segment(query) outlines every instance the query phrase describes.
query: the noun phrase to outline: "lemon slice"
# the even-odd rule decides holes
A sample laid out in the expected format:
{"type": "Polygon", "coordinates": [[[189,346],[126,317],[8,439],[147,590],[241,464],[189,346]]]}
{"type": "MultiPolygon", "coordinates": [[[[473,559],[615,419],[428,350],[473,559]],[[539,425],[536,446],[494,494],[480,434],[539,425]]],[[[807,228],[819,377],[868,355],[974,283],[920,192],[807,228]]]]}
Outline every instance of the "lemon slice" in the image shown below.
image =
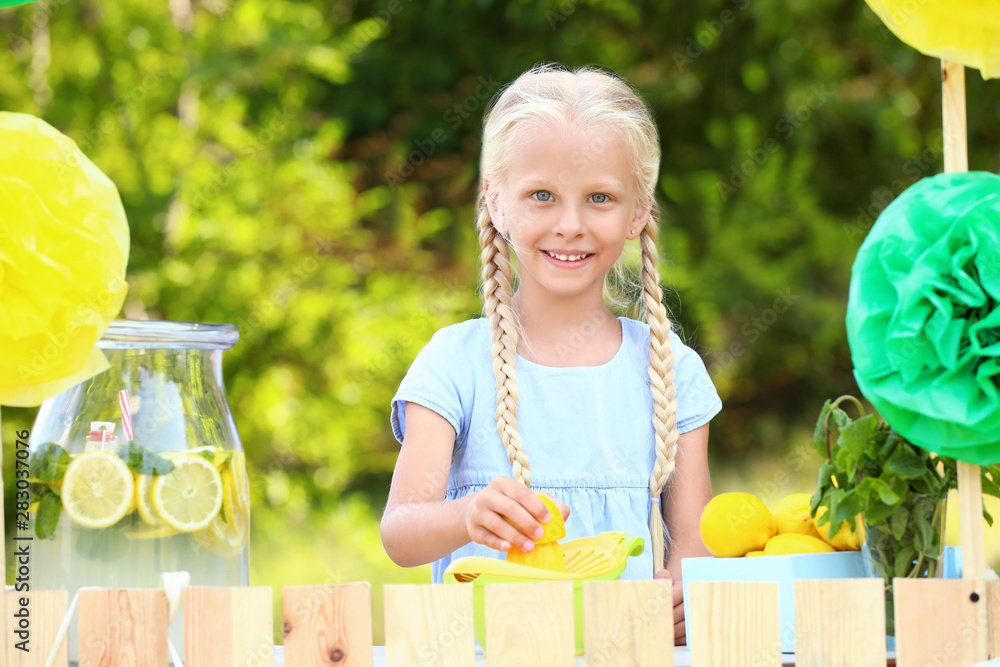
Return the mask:
{"type": "Polygon", "coordinates": [[[202,546],[215,553],[228,556],[239,555],[248,542],[248,533],[243,529],[235,528],[224,522],[221,517],[216,517],[207,528],[193,534],[193,538],[202,546]]]}
{"type": "Polygon", "coordinates": [[[153,527],[163,526],[164,522],[155,511],[152,505],[151,493],[153,483],[156,477],[143,474],[139,474],[137,478],[135,497],[135,504],[138,510],[140,516],[144,523],[153,527]]]}
{"type": "Polygon", "coordinates": [[[89,528],[104,528],[115,524],[134,508],[134,484],[132,472],[120,458],[112,453],[103,451],[93,451],[81,454],[69,463],[64,477],[61,495],[63,508],[75,523],[89,528]]]}
{"type": "Polygon", "coordinates": [[[245,457],[242,452],[233,452],[229,468],[236,509],[246,515],[249,515],[249,493],[245,457]]]}
{"type": "Polygon", "coordinates": [[[233,453],[220,447],[206,445],[200,447],[189,449],[183,452],[175,453],[167,453],[162,455],[172,460],[179,456],[184,456],[191,453],[197,454],[212,463],[215,468],[221,472],[229,462],[233,453]],[[210,457],[206,457],[205,454],[210,454],[210,457]]]}
{"type": "Polygon", "coordinates": [[[157,515],[169,526],[183,532],[191,532],[203,529],[210,524],[221,508],[223,499],[223,487],[220,475],[212,463],[197,454],[191,453],[183,453],[172,458],[175,467],[169,474],[156,477],[153,481],[151,491],[152,505],[157,515]]]}

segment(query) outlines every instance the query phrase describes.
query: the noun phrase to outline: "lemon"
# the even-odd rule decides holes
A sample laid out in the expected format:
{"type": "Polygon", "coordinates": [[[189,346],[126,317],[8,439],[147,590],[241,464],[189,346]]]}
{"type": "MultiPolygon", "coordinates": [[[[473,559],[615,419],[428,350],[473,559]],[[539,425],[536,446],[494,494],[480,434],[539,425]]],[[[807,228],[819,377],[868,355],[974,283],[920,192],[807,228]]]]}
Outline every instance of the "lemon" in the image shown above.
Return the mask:
{"type": "MultiPolygon", "coordinates": [[[[562,539],[566,536],[566,531],[564,521],[560,512],[551,498],[536,492],[535,494],[545,505],[549,512],[550,516],[549,521],[542,523],[543,531],[543,537],[533,541],[537,544],[552,542],[562,539]]],[[[514,525],[513,522],[505,518],[509,524],[514,525]]]]}
{"type": "Polygon", "coordinates": [[[829,523],[819,527],[818,522],[828,509],[824,506],[820,506],[815,517],[816,527],[820,538],[839,551],[860,550],[860,536],[856,530],[852,530],[848,522],[844,521],[839,529],[832,538],[827,536],[831,527],[829,523]]]}
{"type": "Polygon", "coordinates": [[[230,463],[219,470],[223,481],[223,515],[227,523],[233,526],[248,522],[249,513],[248,484],[243,460],[234,452],[230,463]]]}
{"type": "Polygon", "coordinates": [[[193,533],[192,537],[202,546],[215,553],[226,555],[238,555],[246,545],[248,541],[248,533],[244,524],[238,523],[234,526],[226,523],[220,516],[216,516],[206,528],[193,533]]]}
{"type": "Polygon", "coordinates": [[[700,519],[700,532],[702,540],[709,552],[715,557],[736,557],[743,556],[751,551],[762,550],[769,539],[777,533],[775,517],[760,499],[748,493],[734,492],[720,494],[715,497],[705,506],[700,519]]]}
{"type": "Polygon", "coordinates": [[[549,511],[550,517],[549,521],[542,524],[543,528],[543,536],[535,542],[541,544],[557,541],[566,537],[566,531],[564,521],[561,513],[555,504],[552,499],[542,494],[536,494],[542,501],[549,511]]]}
{"type": "Polygon", "coordinates": [[[764,555],[770,556],[777,555],[805,554],[835,552],[834,548],[819,538],[795,533],[777,534],[769,540],[764,549],[764,555]]]}
{"type": "Polygon", "coordinates": [[[751,551],[746,554],[746,557],[755,557],[766,556],[765,551],[761,550],[754,550],[756,551],[751,551]]]}
{"type": "Polygon", "coordinates": [[[224,449],[220,447],[210,446],[203,446],[184,451],[179,453],[169,453],[164,455],[171,459],[190,453],[196,453],[212,463],[215,468],[221,472],[230,461],[235,452],[224,449]],[[205,454],[211,455],[207,458],[205,454]]]}
{"type": "Polygon", "coordinates": [[[69,463],[63,481],[61,496],[63,508],[75,523],[89,528],[104,528],[115,524],[134,508],[134,482],[132,472],[122,460],[113,453],[98,450],[80,454],[69,463]]]}
{"type": "Polygon", "coordinates": [[[157,477],[141,474],[136,476],[137,482],[135,486],[135,503],[140,516],[144,523],[150,526],[156,527],[164,525],[164,521],[157,515],[152,505],[151,493],[153,482],[157,477]]]}
{"type": "Polygon", "coordinates": [[[183,532],[193,532],[207,527],[218,514],[223,502],[223,485],[221,476],[212,463],[196,453],[182,453],[171,458],[175,466],[171,472],[154,478],[151,490],[152,505],[157,515],[169,526],[183,532]]]}
{"type": "Polygon", "coordinates": [[[801,534],[820,539],[820,535],[816,528],[810,512],[811,494],[805,493],[795,493],[787,496],[778,502],[773,508],[772,512],[776,518],[778,534],[801,534]]]}
{"type": "Polygon", "coordinates": [[[222,482],[222,510],[206,527],[193,533],[193,538],[203,547],[215,553],[226,555],[237,555],[246,547],[249,537],[249,516],[248,479],[246,475],[244,454],[240,452],[226,452],[220,457],[223,450],[216,449],[212,462],[219,472],[222,482]]]}
{"type": "Polygon", "coordinates": [[[244,456],[242,452],[233,452],[228,468],[231,479],[231,485],[233,496],[235,512],[243,514],[249,518],[249,486],[244,456]]]}

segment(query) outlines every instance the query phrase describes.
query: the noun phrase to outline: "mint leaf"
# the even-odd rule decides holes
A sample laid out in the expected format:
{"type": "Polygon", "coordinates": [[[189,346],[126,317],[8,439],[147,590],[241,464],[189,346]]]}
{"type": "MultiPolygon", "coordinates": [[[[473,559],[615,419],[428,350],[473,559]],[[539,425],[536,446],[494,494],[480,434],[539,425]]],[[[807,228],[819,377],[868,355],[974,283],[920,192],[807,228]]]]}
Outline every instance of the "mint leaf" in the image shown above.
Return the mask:
{"type": "Polygon", "coordinates": [[[914,545],[919,552],[924,553],[932,549],[934,544],[934,530],[930,523],[930,519],[927,512],[920,507],[922,503],[918,503],[911,515],[916,525],[917,530],[914,534],[914,545]]]}
{"type": "Polygon", "coordinates": [[[816,425],[813,438],[815,448],[819,455],[825,459],[828,458],[828,454],[825,441],[825,423],[826,413],[830,410],[831,401],[827,400],[822,407],[816,425]]]}
{"type": "Polygon", "coordinates": [[[210,450],[201,450],[196,453],[209,461],[213,461],[215,457],[214,451],[210,450]]]}
{"type": "Polygon", "coordinates": [[[907,528],[909,520],[909,512],[907,508],[900,506],[891,517],[891,531],[896,540],[901,540],[907,528]]]}
{"type": "Polygon", "coordinates": [[[35,530],[36,536],[40,539],[54,539],[54,534],[59,521],[62,507],[60,498],[52,490],[47,487],[43,487],[42,493],[38,496],[39,505],[35,515],[35,530]]]}
{"type": "Polygon", "coordinates": [[[904,479],[915,479],[920,477],[927,471],[927,467],[924,461],[918,456],[904,452],[899,451],[892,454],[886,462],[885,466],[885,470],[894,475],[904,479]]]}
{"type": "Polygon", "coordinates": [[[169,460],[152,451],[141,446],[135,440],[130,440],[120,448],[118,454],[126,463],[129,468],[134,472],[151,476],[165,475],[173,470],[174,464],[169,460]]]}
{"type": "Polygon", "coordinates": [[[869,414],[854,421],[846,424],[840,427],[841,438],[846,449],[854,459],[859,459],[864,453],[867,444],[869,440],[875,433],[878,423],[875,415],[869,414]]]}
{"type": "Polygon", "coordinates": [[[998,474],[997,465],[981,468],[981,474],[982,490],[984,494],[1000,498],[1000,485],[996,481],[998,474]]]}
{"type": "Polygon", "coordinates": [[[893,566],[894,572],[896,577],[905,577],[909,575],[913,566],[913,562],[916,556],[916,551],[913,546],[905,546],[896,553],[893,566]]]}
{"type": "Polygon", "coordinates": [[[887,505],[896,505],[900,503],[902,499],[884,479],[872,477],[866,477],[859,488],[864,490],[870,503],[875,498],[887,505]]]}
{"type": "Polygon", "coordinates": [[[62,478],[70,461],[70,456],[62,447],[49,441],[39,446],[32,455],[29,465],[29,476],[44,482],[55,482],[62,478]]]}

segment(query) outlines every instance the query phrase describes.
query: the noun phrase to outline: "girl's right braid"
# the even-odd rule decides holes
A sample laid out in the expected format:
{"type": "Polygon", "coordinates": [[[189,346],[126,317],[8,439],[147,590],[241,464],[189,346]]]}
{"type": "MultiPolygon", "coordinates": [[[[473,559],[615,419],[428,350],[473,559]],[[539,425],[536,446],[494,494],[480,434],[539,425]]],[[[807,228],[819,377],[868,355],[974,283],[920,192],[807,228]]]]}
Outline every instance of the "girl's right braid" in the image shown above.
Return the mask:
{"type": "Polygon", "coordinates": [[[520,440],[516,417],[518,400],[516,370],[516,352],[518,336],[511,306],[511,271],[508,245],[505,239],[499,234],[490,218],[486,203],[481,201],[478,223],[480,244],[482,248],[481,259],[483,267],[482,276],[485,306],[491,332],[493,369],[496,380],[497,404],[496,414],[497,428],[516,480],[530,488],[530,464],[525,454],[520,440]]]}
{"type": "Polygon", "coordinates": [[[654,573],[665,566],[664,557],[664,540],[661,509],[659,500],[666,483],[675,467],[676,445],[679,435],[676,426],[676,408],[672,344],[670,336],[671,325],[662,302],[662,292],[659,284],[657,240],[657,215],[654,209],[641,234],[643,299],[650,331],[649,374],[653,406],[653,424],[655,432],[656,459],[650,478],[651,509],[649,523],[653,552],[654,573]]]}

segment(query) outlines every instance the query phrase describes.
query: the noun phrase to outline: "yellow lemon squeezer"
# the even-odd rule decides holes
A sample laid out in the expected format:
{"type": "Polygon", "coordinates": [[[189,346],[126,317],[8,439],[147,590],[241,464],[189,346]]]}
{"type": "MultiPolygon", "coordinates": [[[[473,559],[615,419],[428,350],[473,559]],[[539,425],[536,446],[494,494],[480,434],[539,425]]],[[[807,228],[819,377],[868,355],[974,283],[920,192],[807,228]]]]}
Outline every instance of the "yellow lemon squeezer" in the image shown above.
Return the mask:
{"type": "Polygon", "coordinates": [[[530,583],[540,581],[572,580],[574,584],[574,617],[576,654],[583,654],[582,582],[586,580],[617,580],[624,571],[628,556],[639,556],[644,550],[643,538],[625,538],[626,532],[606,532],[596,536],[571,540],[559,545],[557,540],[565,538],[566,532],[562,515],[550,498],[536,493],[550,511],[550,520],[543,525],[544,533],[531,552],[525,552],[513,546],[507,553],[506,560],[477,556],[463,557],[452,562],[442,575],[445,583],[473,583],[475,637],[485,651],[484,585],[490,583],[530,583]]]}

